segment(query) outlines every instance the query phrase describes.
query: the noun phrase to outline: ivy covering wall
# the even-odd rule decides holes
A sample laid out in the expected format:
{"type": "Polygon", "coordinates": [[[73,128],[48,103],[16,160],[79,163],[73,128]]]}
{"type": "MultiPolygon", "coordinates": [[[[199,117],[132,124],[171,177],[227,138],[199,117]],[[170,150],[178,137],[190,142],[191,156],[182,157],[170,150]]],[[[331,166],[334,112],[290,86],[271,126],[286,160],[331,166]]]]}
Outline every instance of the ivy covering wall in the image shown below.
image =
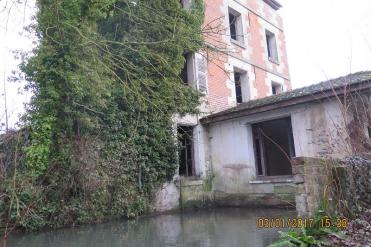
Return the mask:
{"type": "Polygon", "coordinates": [[[24,117],[24,133],[18,133],[21,137],[12,139],[18,149],[14,165],[1,175],[4,182],[0,182],[0,225],[5,232],[14,226],[29,229],[37,229],[99,221],[114,217],[132,217],[148,211],[152,192],[163,182],[172,178],[177,168],[176,146],[172,126],[172,116],[176,113],[196,113],[200,94],[182,82],[179,75],[184,64],[183,54],[199,50],[203,44],[201,29],[203,21],[203,1],[195,0],[190,10],[184,10],[178,0],[77,0],[71,1],[37,0],[36,26],[32,28],[39,40],[38,46],[22,65],[21,69],[26,76],[27,88],[34,94],[24,117]]]}

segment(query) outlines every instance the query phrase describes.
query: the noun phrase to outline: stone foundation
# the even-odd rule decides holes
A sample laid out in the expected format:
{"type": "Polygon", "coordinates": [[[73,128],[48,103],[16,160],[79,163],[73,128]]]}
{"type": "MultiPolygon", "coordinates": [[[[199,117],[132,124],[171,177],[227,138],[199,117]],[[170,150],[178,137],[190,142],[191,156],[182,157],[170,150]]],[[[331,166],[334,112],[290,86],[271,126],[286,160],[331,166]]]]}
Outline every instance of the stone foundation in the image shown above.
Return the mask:
{"type": "Polygon", "coordinates": [[[181,209],[218,206],[233,207],[295,207],[295,195],[296,189],[295,185],[291,182],[252,181],[251,184],[246,185],[247,190],[243,192],[229,192],[213,190],[210,180],[194,179],[182,179],[177,181],[165,184],[155,195],[154,208],[154,212],[162,212],[181,209]]]}

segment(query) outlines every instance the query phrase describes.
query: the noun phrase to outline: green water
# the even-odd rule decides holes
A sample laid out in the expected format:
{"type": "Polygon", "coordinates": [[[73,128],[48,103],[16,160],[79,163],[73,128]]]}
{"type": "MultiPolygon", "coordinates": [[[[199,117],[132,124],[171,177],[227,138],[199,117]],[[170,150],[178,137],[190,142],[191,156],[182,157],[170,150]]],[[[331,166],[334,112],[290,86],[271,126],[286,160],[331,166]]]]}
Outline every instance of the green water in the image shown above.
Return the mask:
{"type": "Polygon", "coordinates": [[[15,234],[9,239],[7,247],[63,247],[67,246],[80,247],[132,247],[177,246],[203,246],[207,247],[222,246],[231,246],[265,247],[277,239],[278,235],[277,229],[262,229],[256,227],[256,220],[260,217],[292,217],[296,215],[294,211],[270,209],[257,209],[225,208],[221,209],[206,210],[172,214],[149,217],[142,217],[136,220],[126,221],[116,221],[108,223],[56,230],[46,232],[26,234],[15,234]]]}

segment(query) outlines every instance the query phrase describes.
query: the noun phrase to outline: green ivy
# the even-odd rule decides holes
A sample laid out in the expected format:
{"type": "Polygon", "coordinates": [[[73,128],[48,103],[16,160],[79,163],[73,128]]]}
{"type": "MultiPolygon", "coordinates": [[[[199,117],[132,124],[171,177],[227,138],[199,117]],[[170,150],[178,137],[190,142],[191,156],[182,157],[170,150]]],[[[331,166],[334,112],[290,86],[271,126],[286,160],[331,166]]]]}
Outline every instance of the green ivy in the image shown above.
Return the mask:
{"type": "MultiPolygon", "coordinates": [[[[178,0],[103,0],[99,1],[89,0],[60,1],[54,0],[38,0],[37,24],[34,30],[40,41],[33,54],[21,66],[28,83],[27,88],[34,93],[25,118],[25,126],[30,132],[29,142],[25,147],[24,168],[14,184],[11,173],[0,190],[8,195],[7,189],[26,190],[26,185],[21,180],[28,181],[29,199],[25,200],[17,194],[14,199],[28,207],[27,213],[10,219],[3,213],[0,222],[10,221],[27,229],[36,229],[105,220],[114,217],[133,217],[149,210],[152,192],[162,183],[172,178],[176,170],[176,145],[173,134],[172,119],[174,114],[196,113],[201,94],[185,85],[179,76],[185,61],[183,54],[199,50],[202,46],[203,1],[196,0],[190,10],[183,9],[178,0]]],[[[7,212],[16,212],[19,208],[13,208],[12,199],[7,197],[0,205],[7,212]]]]}

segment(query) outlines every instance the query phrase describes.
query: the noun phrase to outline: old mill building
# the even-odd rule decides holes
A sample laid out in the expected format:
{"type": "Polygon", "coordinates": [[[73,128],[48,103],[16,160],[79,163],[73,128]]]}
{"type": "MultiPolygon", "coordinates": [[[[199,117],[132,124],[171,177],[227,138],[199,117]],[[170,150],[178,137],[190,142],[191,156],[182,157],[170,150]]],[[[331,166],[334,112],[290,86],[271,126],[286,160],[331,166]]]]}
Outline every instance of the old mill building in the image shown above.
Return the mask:
{"type": "MultiPolygon", "coordinates": [[[[361,72],[306,87],[293,90],[291,86],[282,19],[277,11],[282,7],[276,0],[205,0],[205,31],[205,40],[209,46],[218,52],[203,51],[193,54],[184,54],[186,61],[182,74],[183,82],[205,94],[200,107],[200,115],[174,116],[174,129],[176,129],[179,146],[179,170],[172,182],[167,183],[156,193],[154,206],[156,211],[172,210],[182,207],[210,204],[233,206],[268,206],[295,205],[299,211],[305,212],[308,207],[307,198],[297,193],[297,183],[294,179],[293,157],[328,157],[341,158],[349,154],[349,137],[345,120],[354,117],[350,112],[344,112],[341,102],[345,94],[356,95],[362,98],[363,106],[369,115],[371,72],[361,72]]],[[[369,145],[370,129],[366,119],[363,131],[366,141],[360,141],[360,145],[369,145]]],[[[191,8],[191,0],[182,0],[183,8],[191,8]]]]}

